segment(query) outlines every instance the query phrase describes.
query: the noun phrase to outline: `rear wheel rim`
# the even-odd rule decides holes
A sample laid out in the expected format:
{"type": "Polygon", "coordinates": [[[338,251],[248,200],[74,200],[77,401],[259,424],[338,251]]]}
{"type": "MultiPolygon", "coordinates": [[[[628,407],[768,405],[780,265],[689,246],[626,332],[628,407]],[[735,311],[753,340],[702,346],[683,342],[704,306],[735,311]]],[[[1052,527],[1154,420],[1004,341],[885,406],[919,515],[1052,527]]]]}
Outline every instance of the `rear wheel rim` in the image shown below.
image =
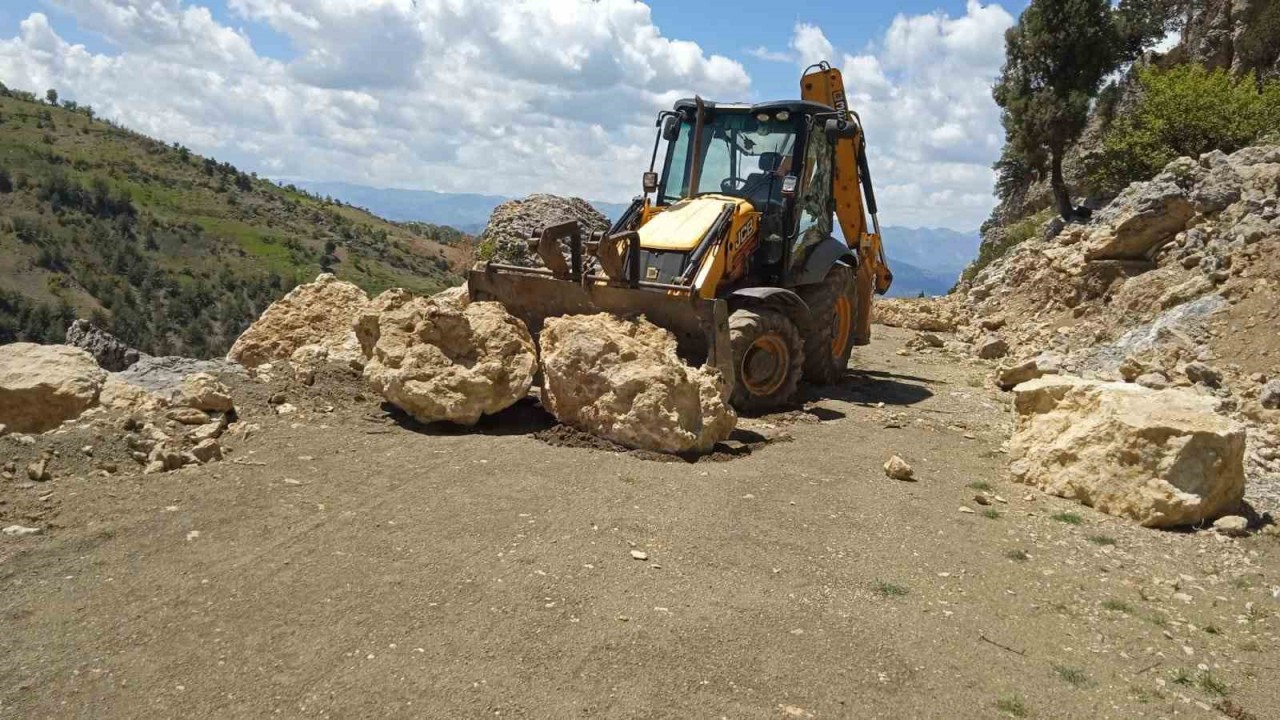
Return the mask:
{"type": "Polygon", "coordinates": [[[851,335],[851,330],[853,309],[851,299],[846,295],[841,295],[836,300],[833,315],[833,327],[831,351],[833,357],[838,359],[842,357],[851,335]]]}
{"type": "Polygon", "coordinates": [[[782,338],[773,334],[757,337],[744,354],[739,370],[744,385],[752,395],[767,396],[777,391],[787,379],[790,363],[790,351],[782,338]]]}

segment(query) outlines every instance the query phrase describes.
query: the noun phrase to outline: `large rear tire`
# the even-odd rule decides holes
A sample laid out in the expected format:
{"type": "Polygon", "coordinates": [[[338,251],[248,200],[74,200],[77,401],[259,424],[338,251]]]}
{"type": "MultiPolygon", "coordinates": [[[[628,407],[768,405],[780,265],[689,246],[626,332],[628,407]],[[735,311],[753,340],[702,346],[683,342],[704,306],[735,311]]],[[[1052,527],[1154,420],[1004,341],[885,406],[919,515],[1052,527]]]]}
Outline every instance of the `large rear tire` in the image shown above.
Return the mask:
{"type": "Polygon", "coordinates": [[[803,371],[804,355],[803,342],[794,324],[780,312],[767,309],[741,309],[732,313],[729,319],[730,338],[736,377],[731,403],[736,409],[746,412],[757,412],[776,408],[789,402],[797,388],[803,371]]]}
{"type": "Polygon", "coordinates": [[[811,329],[805,339],[805,360],[803,372],[807,381],[826,385],[838,382],[847,368],[854,341],[855,311],[857,306],[854,269],[843,265],[836,265],[831,269],[822,283],[803,288],[798,292],[811,310],[811,329]]]}

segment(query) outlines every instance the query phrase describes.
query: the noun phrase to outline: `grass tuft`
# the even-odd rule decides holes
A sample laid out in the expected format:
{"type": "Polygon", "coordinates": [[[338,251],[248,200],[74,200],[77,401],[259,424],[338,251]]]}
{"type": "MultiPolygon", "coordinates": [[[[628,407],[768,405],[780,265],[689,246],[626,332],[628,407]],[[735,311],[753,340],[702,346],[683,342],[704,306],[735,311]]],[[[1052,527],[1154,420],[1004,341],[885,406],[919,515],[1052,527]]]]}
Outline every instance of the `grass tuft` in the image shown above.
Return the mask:
{"type": "Polygon", "coordinates": [[[1110,599],[1103,601],[1102,606],[1105,609],[1124,613],[1128,614],[1133,612],[1133,607],[1129,604],[1123,601],[1114,599],[1110,599]]]}
{"type": "Polygon", "coordinates": [[[1025,700],[1020,696],[1015,694],[997,699],[995,706],[998,711],[1017,718],[1025,718],[1028,714],[1028,710],[1025,700]]]}
{"type": "Polygon", "coordinates": [[[1079,514],[1071,512],[1061,512],[1051,516],[1051,519],[1071,525],[1079,525],[1083,524],[1083,518],[1079,514]]]}
{"type": "Polygon", "coordinates": [[[1104,535],[1092,535],[1088,537],[1088,541],[1099,546],[1114,546],[1118,543],[1114,538],[1104,535]]]}
{"type": "Polygon", "coordinates": [[[1001,516],[1000,512],[994,508],[987,508],[983,510],[982,515],[988,519],[999,519],[1001,516]]]}
{"type": "Polygon", "coordinates": [[[986,481],[975,481],[968,484],[968,488],[980,491],[988,491],[992,489],[992,487],[990,483],[986,481]]]}
{"type": "Polygon", "coordinates": [[[1229,688],[1226,683],[1219,678],[1208,671],[1204,671],[1199,676],[1197,683],[1201,690],[1210,695],[1221,697],[1226,696],[1229,692],[1229,688]]]}
{"type": "Polygon", "coordinates": [[[876,593],[884,597],[901,597],[907,595],[910,590],[904,586],[881,580],[876,580],[873,585],[873,588],[876,593]]]}
{"type": "Polygon", "coordinates": [[[1014,549],[1006,552],[1005,557],[1016,562],[1024,562],[1030,559],[1029,555],[1025,550],[1019,549],[1014,549]]]}
{"type": "Polygon", "coordinates": [[[1055,664],[1052,667],[1055,674],[1061,679],[1076,688],[1081,688],[1087,685],[1089,681],[1088,677],[1083,669],[1055,664]]]}

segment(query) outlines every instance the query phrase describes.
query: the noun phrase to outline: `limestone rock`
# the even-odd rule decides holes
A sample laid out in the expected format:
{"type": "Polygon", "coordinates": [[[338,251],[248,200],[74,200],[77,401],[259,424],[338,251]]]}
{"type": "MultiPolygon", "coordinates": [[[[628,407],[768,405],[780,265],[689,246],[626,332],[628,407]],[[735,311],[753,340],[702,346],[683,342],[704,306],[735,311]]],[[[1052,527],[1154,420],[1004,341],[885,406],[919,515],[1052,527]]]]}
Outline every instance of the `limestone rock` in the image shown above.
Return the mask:
{"type": "Polygon", "coordinates": [[[289,362],[293,367],[297,381],[309,385],[313,383],[316,371],[325,366],[357,372],[362,370],[366,359],[360,347],[356,334],[352,331],[347,333],[340,343],[321,344],[315,343],[301,346],[290,355],[289,362]]]}
{"type": "Polygon", "coordinates": [[[374,347],[378,341],[380,330],[379,321],[383,312],[400,307],[412,300],[414,296],[408,291],[402,288],[390,288],[369,301],[361,310],[353,321],[352,329],[357,339],[362,354],[366,359],[372,356],[374,347]]]}
{"type": "Polygon", "coordinates": [[[1015,388],[1016,429],[1010,442],[1011,471],[1015,479],[1062,497],[1076,499],[1103,512],[1132,519],[1152,528],[1199,523],[1232,511],[1243,499],[1245,432],[1241,425],[1214,413],[1214,399],[1181,390],[1155,391],[1131,384],[1095,381],[1066,376],[1052,376],[1026,382],[1015,388]]]}
{"type": "Polygon", "coordinates": [[[211,438],[200,441],[191,449],[191,453],[199,463],[206,463],[222,459],[222,450],[220,445],[217,440],[211,438]]]}
{"type": "Polygon", "coordinates": [[[496,262],[531,267],[541,264],[536,255],[529,250],[527,240],[532,233],[547,226],[570,220],[578,220],[585,241],[593,231],[609,230],[609,221],[586,201],[575,197],[569,198],[546,194],[534,194],[526,198],[504,202],[494,209],[486,227],[477,240],[481,256],[496,262]]]}
{"type": "Polygon", "coordinates": [[[166,417],[179,423],[185,425],[204,425],[210,423],[210,417],[204,412],[192,407],[177,407],[166,412],[166,417]]]}
{"type": "Polygon", "coordinates": [[[1226,515],[1215,520],[1213,524],[1213,529],[1220,534],[1230,537],[1242,537],[1248,535],[1248,520],[1244,517],[1236,515],[1226,515]]]}
{"type": "Polygon", "coordinates": [[[1151,181],[1135,183],[1126,188],[1116,199],[1094,218],[1095,227],[1084,242],[1086,260],[1145,258],[1180,232],[1195,213],[1194,208],[1184,188],[1166,171],[1151,181]]]}
{"type": "Polygon", "coordinates": [[[339,281],[333,274],[323,273],[312,283],[300,285],[270,306],[234,343],[226,358],[251,368],[273,360],[288,359],[299,347],[316,344],[334,348],[342,348],[357,316],[369,300],[364,291],[349,282],[339,281]]]}
{"type": "Polygon", "coordinates": [[[470,301],[469,289],[466,284],[447,289],[432,295],[431,299],[442,305],[447,304],[451,304],[460,309],[466,308],[470,301]]]}
{"type": "Polygon", "coordinates": [[[1007,354],[1009,349],[1007,341],[1003,338],[997,335],[988,335],[978,341],[974,347],[974,351],[978,358],[991,360],[1000,358],[1007,354]]]}
{"type": "Polygon", "coordinates": [[[233,402],[229,388],[210,373],[194,373],[185,377],[180,384],[178,394],[178,401],[182,404],[198,410],[217,412],[227,412],[233,410],[233,402]]]}
{"type": "Polygon", "coordinates": [[[117,374],[113,373],[108,375],[102,386],[99,396],[99,403],[102,407],[120,410],[132,410],[150,412],[164,408],[169,405],[168,400],[121,379],[117,374]]]}
{"type": "Polygon", "coordinates": [[[895,453],[884,465],[884,471],[887,476],[893,479],[905,481],[911,481],[915,480],[913,467],[895,453]]]}
{"type": "Polygon", "coordinates": [[[997,385],[1004,390],[1010,390],[1019,384],[1050,374],[1060,374],[1062,370],[1061,359],[1055,355],[1047,353],[1014,364],[1003,366],[997,375],[997,385]]]}
{"type": "Polygon", "coordinates": [[[537,368],[536,349],[525,325],[495,302],[477,302],[460,309],[454,303],[408,297],[407,293],[389,299],[373,330],[366,325],[363,338],[373,338],[372,353],[363,371],[364,377],[384,398],[422,422],[449,421],[465,425],[473,425],[482,415],[497,413],[526,396],[537,368]]]}
{"type": "Polygon", "coordinates": [[[103,369],[114,372],[124,370],[138,361],[142,355],[139,351],[130,347],[113,336],[84,319],[76,319],[67,329],[65,335],[65,344],[82,349],[89,353],[103,369]]]}
{"type": "Polygon", "coordinates": [[[945,298],[910,299],[889,298],[879,298],[873,303],[872,310],[873,322],[889,326],[929,332],[954,332],[961,322],[962,314],[957,304],[945,298]]]}
{"type": "Polygon", "coordinates": [[[675,336],[642,318],[628,321],[608,314],[548,318],[540,337],[544,378],[542,393],[543,405],[563,423],[631,448],[673,453],[704,453],[729,436],[736,424],[737,416],[727,403],[729,389],[716,370],[689,367],[677,355],[675,336]]]}
{"type": "Polygon", "coordinates": [[[83,411],[96,404],[107,373],[99,367],[91,355],[83,350],[63,345],[38,345],[30,343],[11,343],[0,347],[0,422],[11,432],[31,433],[51,430],[66,420],[78,417],[83,411]]]}

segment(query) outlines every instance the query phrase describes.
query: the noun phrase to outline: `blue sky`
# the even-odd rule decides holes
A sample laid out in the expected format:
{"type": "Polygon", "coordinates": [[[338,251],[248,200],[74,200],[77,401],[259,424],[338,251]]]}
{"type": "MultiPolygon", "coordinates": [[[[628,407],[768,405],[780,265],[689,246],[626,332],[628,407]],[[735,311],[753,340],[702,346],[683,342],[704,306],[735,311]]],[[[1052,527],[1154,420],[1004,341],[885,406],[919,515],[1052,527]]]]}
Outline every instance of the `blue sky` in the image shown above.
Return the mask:
{"type": "Polygon", "coordinates": [[[1002,34],[1023,4],[911,0],[892,4],[823,0],[796,1],[464,0],[9,0],[0,6],[0,81],[40,91],[47,86],[140,130],[273,177],[356,182],[369,185],[520,195],[542,190],[616,201],[632,195],[651,140],[653,114],[675,98],[695,93],[724,100],[792,97],[802,65],[822,57],[844,69],[853,102],[866,121],[884,214],[894,224],[975,229],[992,206],[989,167],[1003,139],[988,87],[1000,65],[1002,34]]]}

